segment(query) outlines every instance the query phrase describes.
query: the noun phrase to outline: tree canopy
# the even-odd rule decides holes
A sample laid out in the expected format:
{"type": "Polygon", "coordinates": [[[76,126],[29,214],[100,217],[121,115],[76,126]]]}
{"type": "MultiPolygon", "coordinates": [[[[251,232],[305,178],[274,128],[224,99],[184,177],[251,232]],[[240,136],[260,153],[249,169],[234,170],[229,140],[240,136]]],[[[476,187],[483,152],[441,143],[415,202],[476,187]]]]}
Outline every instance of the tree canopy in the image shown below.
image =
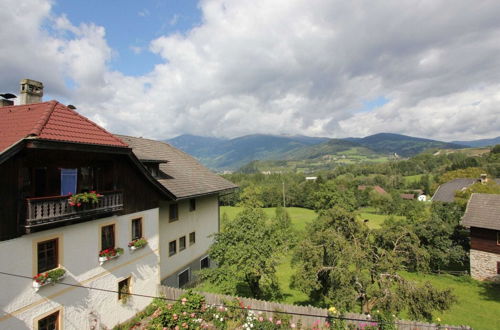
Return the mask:
{"type": "Polygon", "coordinates": [[[283,252],[287,250],[291,243],[290,238],[290,219],[285,210],[278,208],[276,218],[268,220],[262,210],[254,189],[249,189],[243,192],[243,210],[231,221],[225,220],[225,225],[222,231],[215,234],[214,241],[209,250],[210,258],[217,264],[217,268],[206,269],[200,272],[201,277],[215,284],[226,294],[234,294],[262,299],[277,299],[281,294],[276,275],[276,267],[283,252]]]}
{"type": "Polygon", "coordinates": [[[355,218],[353,214],[337,207],[324,212],[309,226],[307,237],[298,245],[293,260],[297,270],[292,281],[293,286],[308,294],[311,300],[323,306],[332,305],[344,310],[353,310],[358,303],[363,312],[368,313],[375,308],[398,314],[405,309],[413,319],[431,319],[433,310],[446,310],[455,299],[450,290],[438,290],[429,283],[421,285],[405,280],[398,272],[407,269],[407,265],[418,265],[413,267],[425,267],[428,256],[420,246],[418,238],[413,232],[392,224],[392,230],[373,231],[355,218]]]}

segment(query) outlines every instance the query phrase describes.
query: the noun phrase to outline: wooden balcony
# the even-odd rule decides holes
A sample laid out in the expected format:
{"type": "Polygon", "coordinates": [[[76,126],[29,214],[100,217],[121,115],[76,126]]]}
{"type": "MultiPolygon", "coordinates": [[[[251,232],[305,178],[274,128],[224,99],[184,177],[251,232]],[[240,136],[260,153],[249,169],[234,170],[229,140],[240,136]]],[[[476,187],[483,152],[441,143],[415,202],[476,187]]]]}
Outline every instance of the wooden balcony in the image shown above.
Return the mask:
{"type": "Polygon", "coordinates": [[[59,196],[32,198],[27,198],[26,224],[25,226],[28,233],[33,229],[46,225],[70,221],[96,218],[119,211],[123,210],[123,193],[118,191],[102,192],[98,203],[92,204],[93,203],[83,204],[79,207],[69,205],[69,195],[63,196],[59,196]]]}

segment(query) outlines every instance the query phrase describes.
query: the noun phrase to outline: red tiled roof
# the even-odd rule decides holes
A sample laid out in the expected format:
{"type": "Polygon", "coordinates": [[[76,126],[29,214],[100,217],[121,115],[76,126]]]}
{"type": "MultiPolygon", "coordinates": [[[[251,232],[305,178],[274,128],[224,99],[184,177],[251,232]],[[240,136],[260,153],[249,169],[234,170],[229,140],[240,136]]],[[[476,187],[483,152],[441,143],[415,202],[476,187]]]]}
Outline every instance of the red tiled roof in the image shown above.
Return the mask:
{"type": "Polygon", "coordinates": [[[3,107],[0,108],[0,153],[19,141],[29,136],[47,140],[52,140],[121,147],[129,147],[124,142],[85,117],[70,109],[64,105],[56,101],[50,101],[41,103],[3,107]]]}
{"type": "Polygon", "coordinates": [[[377,185],[373,187],[374,190],[381,194],[387,194],[387,192],[381,187],[377,185]]]}
{"type": "Polygon", "coordinates": [[[413,200],[415,197],[415,195],[413,194],[400,194],[400,197],[403,199],[409,200],[413,200]]]}
{"type": "MultiPolygon", "coordinates": [[[[377,185],[372,187],[374,191],[375,191],[380,194],[387,194],[387,192],[381,187],[377,185]]],[[[359,185],[358,188],[358,190],[364,191],[367,187],[366,185],[359,185]]]]}

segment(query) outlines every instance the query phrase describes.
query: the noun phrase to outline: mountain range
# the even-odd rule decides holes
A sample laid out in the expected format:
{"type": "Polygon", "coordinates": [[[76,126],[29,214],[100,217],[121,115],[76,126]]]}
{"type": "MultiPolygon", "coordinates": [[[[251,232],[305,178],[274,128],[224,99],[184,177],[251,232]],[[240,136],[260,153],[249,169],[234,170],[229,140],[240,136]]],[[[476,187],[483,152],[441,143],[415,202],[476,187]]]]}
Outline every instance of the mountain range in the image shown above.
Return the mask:
{"type": "Polygon", "coordinates": [[[254,160],[282,160],[289,161],[298,160],[331,159],[351,157],[363,160],[375,159],[396,154],[402,157],[410,157],[428,149],[456,149],[495,144],[500,138],[474,141],[457,141],[457,143],[445,142],[390,133],[381,133],[361,138],[330,139],[325,137],[287,136],[266,135],[262,134],[248,135],[231,139],[198,136],[194,135],[182,135],[165,141],[195,157],[203,164],[215,170],[234,170],[254,160]]]}

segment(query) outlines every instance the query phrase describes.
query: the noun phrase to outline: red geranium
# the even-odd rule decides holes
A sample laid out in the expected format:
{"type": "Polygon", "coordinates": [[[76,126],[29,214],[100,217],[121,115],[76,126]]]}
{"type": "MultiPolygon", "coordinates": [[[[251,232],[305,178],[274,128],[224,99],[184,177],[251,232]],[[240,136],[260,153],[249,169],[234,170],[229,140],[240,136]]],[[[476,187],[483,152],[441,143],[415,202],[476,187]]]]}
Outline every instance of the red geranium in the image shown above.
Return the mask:
{"type": "Polygon", "coordinates": [[[48,279],[48,273],[46,272],[42,273],[40,273],[34,276],[33,279],[34,280],[38,283],[40,284],[44,284],[48,279]]]}

